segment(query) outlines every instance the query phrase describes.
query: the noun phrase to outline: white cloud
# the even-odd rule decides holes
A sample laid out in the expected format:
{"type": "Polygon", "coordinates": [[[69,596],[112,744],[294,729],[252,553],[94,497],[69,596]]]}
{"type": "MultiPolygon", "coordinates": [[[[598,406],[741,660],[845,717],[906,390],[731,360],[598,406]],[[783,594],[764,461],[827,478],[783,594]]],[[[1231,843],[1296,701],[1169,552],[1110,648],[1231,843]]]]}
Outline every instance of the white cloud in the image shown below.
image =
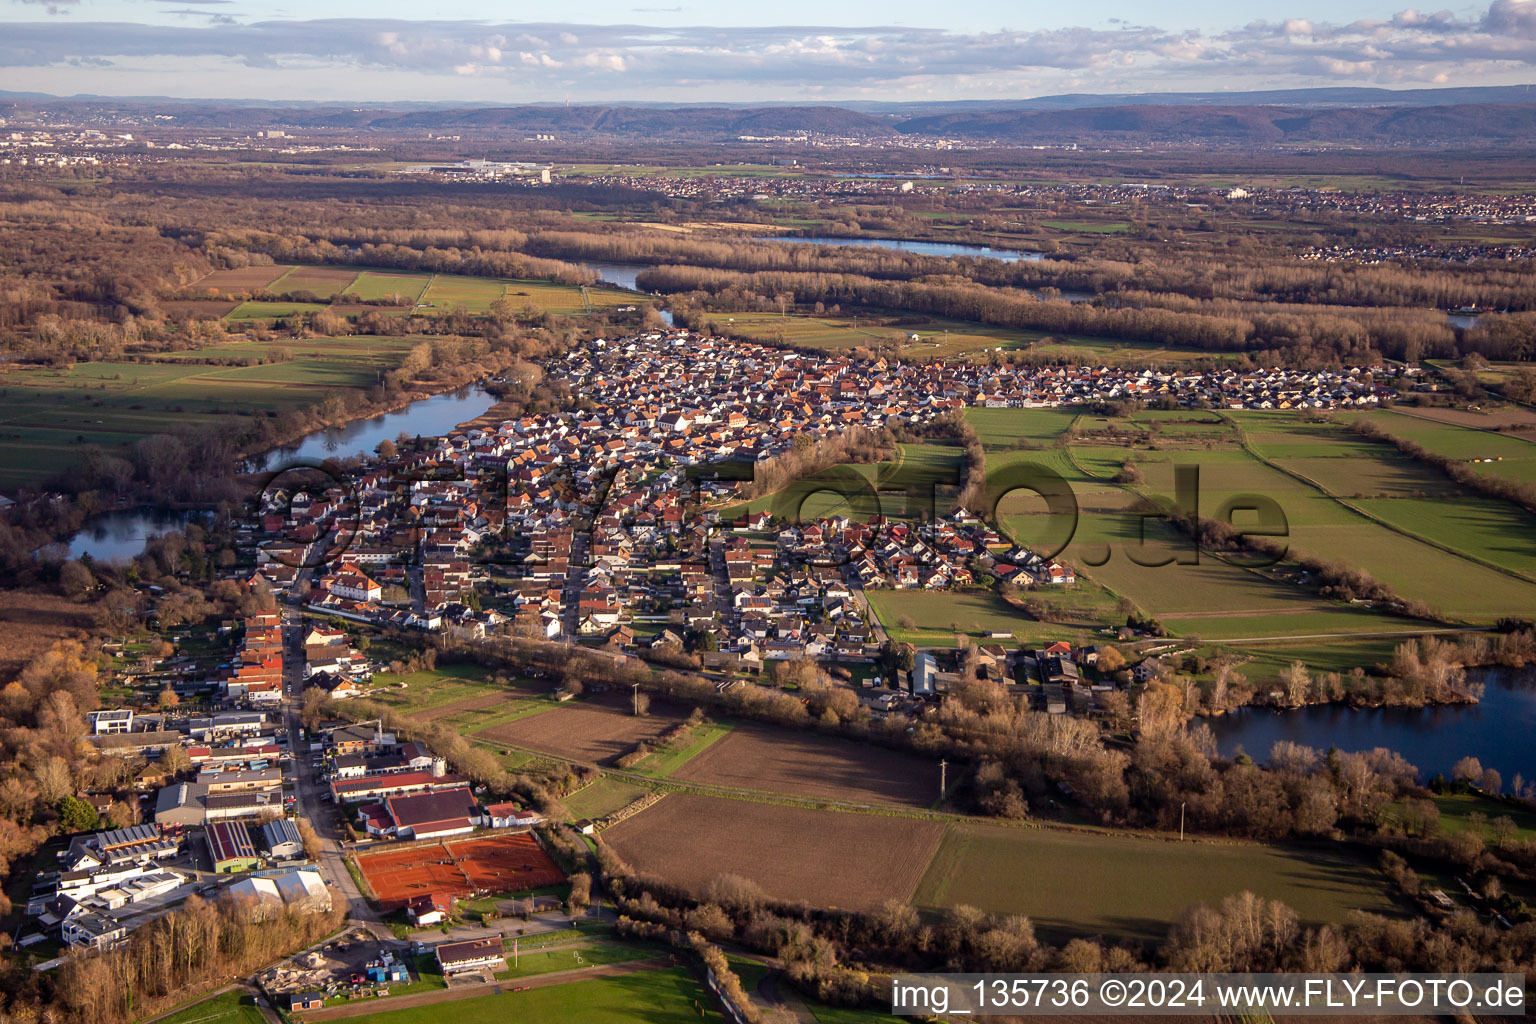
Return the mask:
{"type": "Polygon", "coordinates": [[[251,67],[284,67],[294,95],[305,95],[305,76],[330,80],[367,71],[371,82],[399,76],[401,96],[368,92],[381,100],[420,95],[420,82],[469,76],[505,82],[536,98],[557,90],[587,97],[707,98],[905,97],[1039,94],[1045,91],[1253,88],[1336,82],[1429,83],[1528,79],[1536,59],[1536,0],[1493,0],[1484,13],[1471,17],[1412,9],[1343,25],[1293,17],[1221,31],[1169,31],[1142,25],[964,34],[926,28],[789,26],[732,28],[565,25],[345,19],[194,25],[105,24],[71,19],[12,23],[0,37],[0,67],[59,68],[84,59],[111,63],[114,67],[79,77],[78,90],[124,92],[130,77],[120,68],[158,61],[167,77],[195,65],[201,95],[254,95],[236,85],[211,90],[209,75],[227,74],[230,82],[253,82],[251,67]]]}

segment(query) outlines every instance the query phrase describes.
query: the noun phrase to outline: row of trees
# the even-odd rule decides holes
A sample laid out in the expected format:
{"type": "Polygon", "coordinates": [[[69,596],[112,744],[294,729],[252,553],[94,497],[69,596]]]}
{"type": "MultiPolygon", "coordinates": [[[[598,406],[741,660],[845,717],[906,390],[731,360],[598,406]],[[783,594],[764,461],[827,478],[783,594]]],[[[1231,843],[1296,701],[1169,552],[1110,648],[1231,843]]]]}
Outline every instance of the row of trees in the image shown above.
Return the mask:
{"type": "Polygon", "coordinates": [[[1522,482],[1493,474],[1480,472],[1464,459],[1453,458],[1433,451],[1413,440],[1396,435],[1369,419],[1358,418],[1349,425],[1356,434],[1390,444],[1406,455],[1439,471],[1463,488],[1486,496],[1520,505],[1532,512],[1536,512],[1536,482],[1522,482]]]}

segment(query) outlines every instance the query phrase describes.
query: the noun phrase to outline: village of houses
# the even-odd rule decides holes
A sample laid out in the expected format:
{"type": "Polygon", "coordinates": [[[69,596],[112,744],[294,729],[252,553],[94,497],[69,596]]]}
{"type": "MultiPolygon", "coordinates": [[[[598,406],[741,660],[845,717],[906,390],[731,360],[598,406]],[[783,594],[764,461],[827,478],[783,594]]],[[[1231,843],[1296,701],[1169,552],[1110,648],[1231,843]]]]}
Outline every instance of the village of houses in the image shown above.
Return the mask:
{"type": "MultiPolygon", "coordinates": [[[[805,659],[858,670],[862,701],[878,715],[930,710],[962,669],[955,652],[917,650],[907,670],[891,670],[885,628],[872,613],[866,593],[881,589],[960,590],[975,585],[977,573],[1035,589],[1071,586],[1072,568],[1009,543],[981,518],[959,506],[932,517],[836,515],[795,523],[763,511],[720,514],[740,497],[723,464],[754,465],[853,427],[918,426],[970,406],[1030,408],[1169,397],[1189,407],[1326,408],[1371,405],[1396,394],[1378,382],[1379,369],[1199,373],[915,364],[801,353],[671,331],[587,345],[544,367],[546,379],[581,397],[580,406],[412,444],[349,468],[353,486],[270,492],[249,529],[256,563],[243,580],[308,613],[297,644],[285,651],[282,612],[258,612],[219,628],[231,654],[209,680],[175,667],[172,682],[215,696],[196,708],[91,712],[89,740],[103,753],[144,762],[135,825],[75,836],[54,867],[39,873],[26,908],[37,924],[22,943],[54,939],[67,947],[103,949],[192,895],[228,893],[251,900],[257,912],[325,910],[336,897],[297,824],[307,791],[336,807],[365,843],[429,839],[537,825],[538,816],[511,803],[483,805],[470,784],[428,751],[373,724],[332,723],[312,737],[286,719],[285,699],[314,686],[339,699],[369,693],[377,670],[362,637],[397,629],[478,638],[511,633],[604,648],[621,658],[697,652],[703,669],[731,686],[778,661],[805,659]]],[[[968,651],[966,670],[1007,683],[1028,682],[1047,712],[1082,711],[1113,684],[1092,671],[1098,648],[1061,642],[1019,651],[1013,635],[994,634],[968,651]]],[[[294,973],[294,1009],[341,986],[406,980],[410,972],[382,947],[367,964],[294,973]]],[[[453,903],[428,892],[407,913],[417,927],[443,922],[453,903]]],[[[485,954],[460,941],[443,947],[470,968],[485,954]]]]}
{"type": "MultiPolygon", "coordinates": [[[[671,330],[614,341],[596,340],[544,366],[545,380],[581,397],[576,407],[454,434],[356,467],[352,492],[269,493],[253,581],[297,593],[310,610],[373,626],[446,631],[470,637],[509,633],[658,654],[709,634],[703,654],[706,669],[752,673],[779,659],[871,662],[885,645],[884,627],[872,615],[864,592],[881,589],[959,590],[975,585],[978,571],[1024,586],[1060,587],[1076,581],[1071,567],[1006,542],[992,527],[962,507],[921,519],[897,515],[790,522],[767,511],[721,516],[739,492],[725,467],[747,470],[803,444],[859,427],[875,431],[895,421],[916,427],[969,407],[1041,408],[1157,398],[1193,408],[1365,408],[1396,396],[1379,366],[1332,371],[1275,370],[1190,372],[898,362],[799,352],[671,330]]],[[[345,697],[366,689],[366,668],[328,647],[310,659],[315,684],[345,697]]]]}

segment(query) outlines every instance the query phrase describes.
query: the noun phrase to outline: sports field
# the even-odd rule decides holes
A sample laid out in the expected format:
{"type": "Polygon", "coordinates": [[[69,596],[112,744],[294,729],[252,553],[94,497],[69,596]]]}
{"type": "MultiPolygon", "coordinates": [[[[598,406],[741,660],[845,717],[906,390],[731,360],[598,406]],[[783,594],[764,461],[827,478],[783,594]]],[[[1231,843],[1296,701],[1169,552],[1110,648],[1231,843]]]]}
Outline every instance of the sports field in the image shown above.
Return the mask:
{"type": "Polygon", "coordinates": [[[1369,864],[1324,847],[1290,848],[1249,843],[1196,843],[1103,833],[951,824],[913,899],[920,907],[939,908],[964,904],[995,912],[1027,915],[1043,935],[1059,940],[1085,934],[1160,939],[1186,907],[1247,890],[1288,904],[1308,923],[1338,921],[1355,909],[1391,914],[1394,909],[1381,876],[1369,864]]]}
{"type": "Polygon", "coordinates": [[[687,969],[664,968],[487,996],[369,1014],[367,1019],[382,1024],[504,1024],[513,1020],[526,1024],[564,1024],[573,1020],[589,1024],[692,1024],[722,1020],[712,1000],[687,969]]]}
{"type": "MultiPolygon", "coordinates": [[[[500,300],[506,299],[516,312],[527,307],[562,315],[578,315],[587,309],[579,287],[546,280],[496,278],[390,270],[352,266],[282,265],[215,271],[182,291],[184,311],[208,315],[226,315],[230,321],[245,322],[314,313],[329,308],[341,315],[351,316],[375,312],[398,316],[410,311],[487,313],[500,300]],[[312,294],[316,301],[242,301],[232,310],[207,304],[209,299],[227,295],[240,297],[259,293],[295,295],[312,294]],[[333,301],[350,297],[365,303],[386,302],[390,305],[337,305],[333,301]],[[195,301],[204,304],[194,308],[186,304],[195,301]]],[[[588,288],[587,300],[595,308],[631,305],[637,301],[636,293],[619,289],[595,286],[588,288]]]]}
{"type": "Polygon", "coordinates": [[[158,1024],[266,1024],[266,1017],[255,1004],[255,997],[250,993],[238,990],[225,992],[192,1005],[173,1014],[158,1019],[158,1024]]]}
{"type": "Polygon", "coordinates": [[[414,897],[430,893],[447,893],[459,897],[534,889],[564,881],[565,876],[528,832],[429,843],[405,848],[358,854],[357,865],[384,910],[397,909],[414,897]]]}
{"type": "Polygon", "coordinates": [[[403,305],[412,306],[418,301],[432,275],[368,270],[360,273],[346,292],[366,301],[401,299],[403,305]]]}

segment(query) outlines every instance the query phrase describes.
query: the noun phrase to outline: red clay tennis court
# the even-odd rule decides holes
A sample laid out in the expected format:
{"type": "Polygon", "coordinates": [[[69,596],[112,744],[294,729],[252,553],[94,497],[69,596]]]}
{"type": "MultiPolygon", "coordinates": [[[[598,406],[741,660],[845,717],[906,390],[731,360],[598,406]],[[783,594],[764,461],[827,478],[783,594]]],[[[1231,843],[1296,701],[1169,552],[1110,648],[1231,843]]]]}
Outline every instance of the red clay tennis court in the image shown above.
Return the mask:
{"type": "Polygon", "coordinates": [[[529,832],[489,837],[451,840],[374,853],[359,854],[356,862],[385,912],[400,908],[411,899],[431,892],[466,897],[518,891],[557,884],[566,878],[529,832]]]}

